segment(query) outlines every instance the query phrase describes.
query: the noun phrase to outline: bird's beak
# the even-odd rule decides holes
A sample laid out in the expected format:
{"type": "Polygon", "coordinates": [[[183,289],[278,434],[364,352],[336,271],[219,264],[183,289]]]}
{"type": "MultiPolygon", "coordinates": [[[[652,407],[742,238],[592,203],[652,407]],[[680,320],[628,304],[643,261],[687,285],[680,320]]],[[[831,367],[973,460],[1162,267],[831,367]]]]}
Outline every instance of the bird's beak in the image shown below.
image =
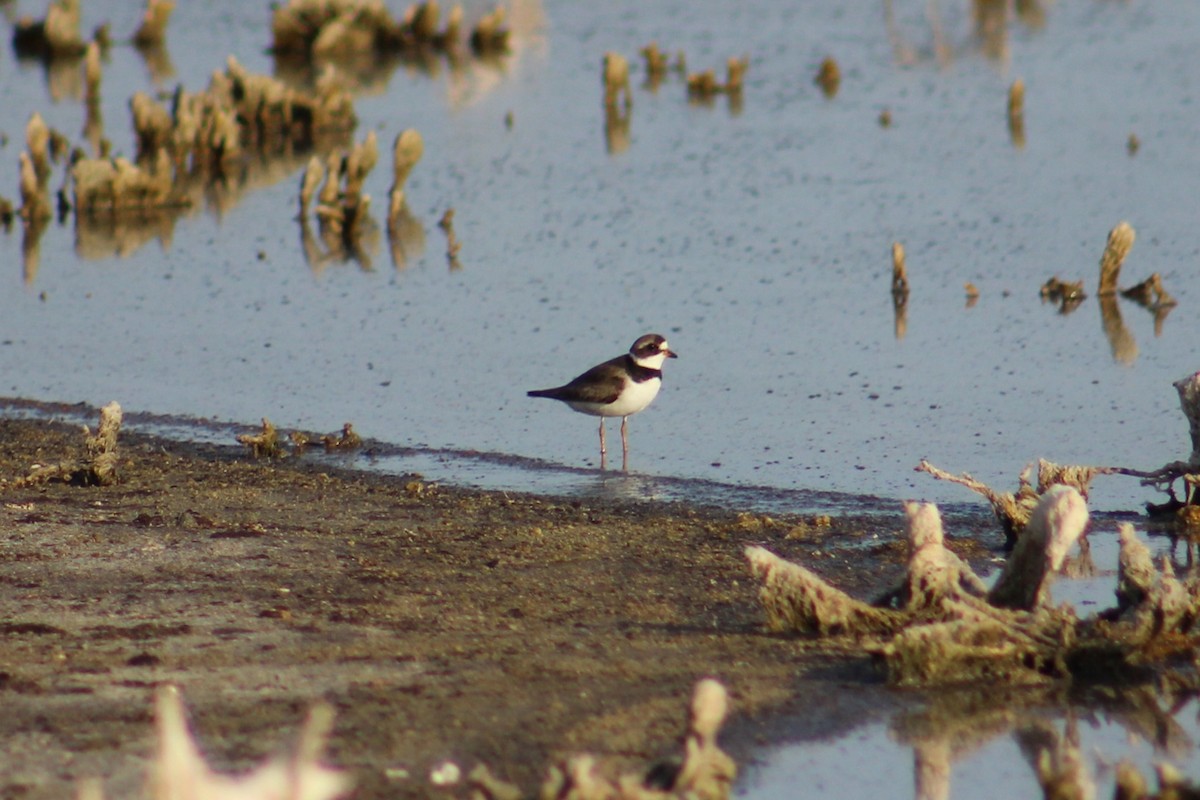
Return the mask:
{"type": "Polygon", "coordinates": [[[667,349],[662,352],[669,358],[676,358],[679,356],[674,352],[669,349],[667,349]]]}

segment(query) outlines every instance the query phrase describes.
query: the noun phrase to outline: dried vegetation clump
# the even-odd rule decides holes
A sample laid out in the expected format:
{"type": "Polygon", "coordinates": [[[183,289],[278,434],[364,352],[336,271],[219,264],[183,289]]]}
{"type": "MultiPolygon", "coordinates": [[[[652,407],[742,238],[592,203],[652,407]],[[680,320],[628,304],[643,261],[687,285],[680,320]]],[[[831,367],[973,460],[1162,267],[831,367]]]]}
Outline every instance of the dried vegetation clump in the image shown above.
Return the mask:
{"type": "MultiPolygon", "coordinates": [[[[352,423],[346,422],[339,433],[320,435],[299,431],[293,431],[287,435],[286,440],[291,442],[293,455],[301,455],[314,442],[319,442],[327,452],[352,450],[360,448],[363,444],[362,438],[354,429],[352,423]]],[[[237,441],[248,448],[251,456],[257,459],[283,458],[288,455],[284,438],[274,424],[264,417],[259,431],[236,436],[237,441]]]]}
{"type": "Polygon", "coordinates": [[[138,28],[133,37],[134,44],[140,48],[146,48],[161,47],[165,40],[165,32],[175,5],[174,0],[147,0],[147,7],[138,28]]]}
{"type": "Polygon", "coordinates": [[[83,55],[86,45],[80,34],[80,0],[51,0],[45,18],[39,20],[28,17],[19,18],[14,25],[12,43],[18,55],[48,58],[76,58],[83,55]]]}
{"type": "Polygon", "coordinates": [[[251,74],[231,55],[223,72],[213,72],[208,89],[198,94],[177,90],[168,109],[143,93],[135,94],[130,103],[138,146],[138,159],[143,160],[166,148],[177,166],[193,170],[205,165],[217,165],[242,153],[244,147],[252,146],[260,152],[272,153],[287,149],[313,147],[322,137],[346,135],[357,124],[351,96],[331,77],[319,81],[315,91],[310,92],[292,88],[269,76],[251,74]]]}
{"type": "Polygon", "coordinates": [[[33,464],[27,476],[12,481],[11,485],[17,488],[56,481],[83,486],[106,486],[117,482],[118,454],[118,435],[121,427],[123,415],[120,405],[115,400],[101,409],[98,427],[95,435],[85,426],[83,430],[84,440],[79,453],[54,464],[33,464]]]}
{"type": "Polygon", "coordinates": [[[466,43],[478,54],[502,53],[508,48],[509,30],[505,27],[503,10],[498,8],[484,15],[464,38],[463,9],[455,5],[442,26],[440,5],[434,0],[409,7],[399,19],[393,19],[382,0],[292,0],[287,3],[276,6],[272,14],[272,47],[275,54],[304,58],[333,58],[367,53],[417,56],[433,51],[456,53],[466,43]]]}
{"type": "Polygon", "coordinates": [[[907,503],[909,557],[905,581],[870,604],[850,597],[799,565],[786,562],[761,547],[746,548],[751,571],[763,584],[760,594],[771,630],[825,637],[856,637],[885,667],[889,681],[896,685],[924,685],[985,680],[1021,684],[1064,679],[1116,680],[1137,678],[1145,668],[1179,657],[1186,659],[1196,643],[1192,630],[1200,611],[1200,579],[1181,584],[1167,564],[1157,570],[1129,525],[1122,528],[1116,607],[1082,620],[1070,606],[1051,607],[1049,589],[1069,550],[1084,533],[1088,517],[1084,497],[1073,487],[1057,485],[1041,495],[1014,550],[990,591],[944,544],[940,517],[934,505],[907,503]]]}
{"type": "MultiPolygon", "coordinates": [[[[311,157],[301,180],[299,205],[302,242],[307,259],[314,267],[332,260],[356,259],[369,269],[371,263],[370,250],[375,248],[378,230],[369,213],[372,198],[363,191],[364,180],[378,162],[378,140],[373,130],[359,143],[348,150],[332,150],[323,161],[316,156],[311,157]],[[314,200],[319,232],[324,251],[318,245],[309,225],[309,214],[314,200]]],[[[398,159],[406,159],[403,165],[397,164],[389,209],[388,228],[394,244],[408,214],[403,189],[403,181],[420,155],[421,141],[416,131],[406,131],[397,138],[394,153],[398,159]]]]}
{"type": "Polygon", "coordinates": [[[827,56],[822,61],[814,78],[813,82],[819,87],[826,98],[831,99],[835,97],[840,87],[842,77],[839,63],[831,56],[827,56]]]}

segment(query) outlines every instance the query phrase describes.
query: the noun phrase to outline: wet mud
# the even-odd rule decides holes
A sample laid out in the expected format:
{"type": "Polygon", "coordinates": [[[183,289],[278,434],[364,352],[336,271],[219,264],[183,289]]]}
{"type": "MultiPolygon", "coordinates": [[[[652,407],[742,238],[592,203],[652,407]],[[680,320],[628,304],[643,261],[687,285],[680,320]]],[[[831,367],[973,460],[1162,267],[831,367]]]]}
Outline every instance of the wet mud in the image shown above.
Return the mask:
{"type": "MultiPolygon", "coordinates": [[[[79,429],[46,421],[0,421],[0,682],[0,797],[66,797],[80,778],[102,777],[108,797],[139,791],[153,746],[153,687],[172,682],[184,691],[198,738],[216,769],[244,770],[289,742],[313,702],[326,699],[337,712],[329,759],[350,772],[359,798],[427,796],[431,771],[449,758],[466,772],[480,764],[532,794],[552,760],[586,751],[637,770],[679,750],[692,688],[702,676],[718,677],[730,690],[732,714],[721,743],[741,763],[767,737],[775,712],[806,712],[792,734],[835,733],[896,706],[869,662],[849,645],[769,634],[741,553],[748,544],[767,544],[865,598],[902,573],[901,515],[881,528],[878,519],[781,518],[672,504],[599,502],[453,489],[421,479],[337,471],[301,458],[253,461],[243,448],[176,443],[123,432],[114,485],[20,484],[37,464],[59,463],[84,445],[79,429]]],[[[988,547],[960,539],[959,552],[989,559],[988,547]]]]}

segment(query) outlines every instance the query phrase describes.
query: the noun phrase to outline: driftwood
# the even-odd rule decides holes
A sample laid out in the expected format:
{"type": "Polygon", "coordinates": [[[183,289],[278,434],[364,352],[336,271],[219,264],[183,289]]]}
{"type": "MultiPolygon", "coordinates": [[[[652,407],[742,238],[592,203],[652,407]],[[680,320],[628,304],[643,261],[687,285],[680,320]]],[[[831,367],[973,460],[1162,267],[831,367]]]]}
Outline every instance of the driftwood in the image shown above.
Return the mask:
{"type": "Polygon", "coordinates": [[[1018,488],[1016,492],[997,491],[967,474],[954,475],[939,468],[922,459],[915,470],[930,473],[934,478],[962,485],[983,496],[990,504],[1006,536],[1006,549],[1013,547],[1029,523],[1031,516],[1041,497],[1053,486],[1061,485],[1075,488],[1086,502],[1092,480],[1099,475],[1125,473],[1121,468],[1059,465],[1042,459],[1038,460],[1038,477],[1036,486],[1031,482],[1032,464],[1028,465],[1019,476],[1018,488]]]}
{"type": "Polygon", "coordinates": [[[13,486],[22,487],[56,481],[85,486],[106,486],[117,482],[118,451],[117,438],[122,422],[122,411],[118,402],[114,401],[101,409],[97,432],[93,435],[87,427],[82,428],[85,437],[82,455],[51,465],[34,465],[28,475],[13,482],[13,486]]]}
{"type": "Polygon", "coordinates": [[[752,573],[762,581],[761,598],[771,630],[821,637],[850,637],[864,641],[864,649],[884,665],[890,682],[899,685],[923,685],[980,680],[1035,684],[1069,677],[1114,679],[1135,674],[1145,665],[1191,647],[1189,635],[1200,611],[1200,581],[1182,585],[1166,566],[1156,571],[1146,550],[1130,529],[1122,531],[1117,607],[1082,622],[1071,607],[1049,608],[1049,586],[1069,547],[1080,538],[1088,519],[1083,495],[1070,486],[1050,488],[1036,503],[1026,531],[992,589],[983,596],[982,584],[966,565],[944,547],[940,520],[935,505],[907,504],[910,553],[906,582],[873,605],[851,598],[799,565],[788,563],[758,546],[745,550],[752,573]]]}
{"type": "Polygon", "coordinates": [[[1147,471],[1123,468],[1112,469],[1117,473],[1140,478],[1142,485],[1151,486],[1168,495],[1168,501],[1160,505],[1146,504],[1150,514],[1177,514],[1181,522],[1188,523],[1195,515],[1194,508],[1200,505],[1200,493],[1196,492],[1200,484],[1200,370],[1173,383],[1179,397],[1181,409],[1189,425],[1191,452],[1188,460],[1171,462],[1155,470],[1147,471]],[[1182,484],[1184,495],[1182,500],[1177,497],[1175,486],[1176,480],[1182,484]]]}
{"type": "Polygon", "coordinates": [[[923,459],[915,469],[926,472],[938,479],[960,484],[985,497],[991,505],[1005,533],[1007,548],[1014,546],[1028,522],[1038,498],[1054,485],[1072,486],[1087,500],[1092,480],[1097,476],[1113,474],[1140,478],[1143,485],[1150,486],[1168,495],[1168,502],[1159,505],[1148,503],[1147,508],[1151,514],[1176,514],[1181,524],[1193,527],[1200,522],[1200,490],[1200,371],[1172,383],[1179,396],[1181,408],[1188,422],[1192,453],[1187,461],[1175,461],[1151,471],[1111,466],[1065,466],[1039,459],[1037,486],[1031,483],[1032,464],[1021,472],[1017,492],[997,491],[967,474],[955,475],[938,468],[923,459]],[[1175,485],[1177,481],[1182,484],[1183,498],[1177,497],[1175,485]]]}

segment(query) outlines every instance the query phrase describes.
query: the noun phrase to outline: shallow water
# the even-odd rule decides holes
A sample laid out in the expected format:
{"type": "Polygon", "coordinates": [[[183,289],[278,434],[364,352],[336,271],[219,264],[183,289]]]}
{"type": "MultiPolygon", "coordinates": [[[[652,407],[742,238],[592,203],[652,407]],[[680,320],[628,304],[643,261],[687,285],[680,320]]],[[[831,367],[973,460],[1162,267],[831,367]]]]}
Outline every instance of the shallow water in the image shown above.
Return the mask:
{"type": "MultiPolygon", "coordinates": [[[[1193,179],[1200,158],[1191,52],[1200,6],[1151,2],[1059,4],[1001,25],[1003,55],[990,55],[961,2],[941,9],[942,58],[921,4],[889,4],[863,1],[807,9],[765,0],[747,4],[521,3],[515,52],[498,65],[383,69],[356,102],[360,134],[375,129],[384,147],[405,127],[421,130],[427,149],[407,188],[417,230],[402,243],[407,261],[394,263],[385,230],[363,248],[371,260],[307,262],[294,216],[300,157],[241,193],[229,187],[170,226],[102,247],[55,223],[43,235],[35,269],[23,260],[20,228],[0,237],[0,394],[99,405],[115,398],[130,410],[333,431],[350,419],[362,434],[403,447],[484,451],[575,467],[597,465],[595,422],[523,391],[560,382],[620,351],[645,330],[662,330],[680,353],[654,406],[631,420],[632,468],[640,474],[815,491],[969,502],[967,491],[912,472],[919,458],[1007,487],[1032,459],[1153,468],[1188,453],[1186,430],[1171,382],[1194,370],[1199,284],[1193,179]],[[650,92],[636,67],[628,141],[606,142],[597,65],[605,49],[629,55],[653,39],[688,54],[689,69],[721,68],[729,55],[752,61],[741,103],[690,104],[678,75],[650,92]],[[1094,296],[1066,316],[1038,299],[1038,286],[1053,274],[1094,286],[1106,233],[1124,218],[1139,232],[1121,282],[1127,286],[1157,271],[1180,303],[1156,329],[1153,314],[1123,299],[1107,334],[1094,296]],[[901,337],[890,300],[890,245],[898,239],[906,246],[912,291],[901,337]],[[1027,86],[1024,147],[1014,146],[1005,119],[1007,87],[1018,76],[1027,86]],[[810,79],[827,53],[840,60],[840,93],[827,100],[810,79]],[[460,269],[449,269],[438,219],[454,207],[460,269]],[[965,281],[981,289],[978,304],[965,308],[965,281]],[[1124,147],[1130,132],[1143,143],[1134,157],[1124,147]]],[[[133,151],[126,101],[135,90],[201,89],[230,52],[252,71],[272,72],[265,5],[181,6],[167,33],[172,74],[155,80],[137,51],[118,44],[108,57],[102,91],[105,128],[118,154],[133,151]]],[[[23,62],[4,49],[0,70],[8,143],[0,153],[0,188],[15,195],[17,155],[27,114],[37,110],[76,141],[84,123],[78,76],[23,62]]],[[[1154,496],[1128,478],[1099,478],[1093,506],[1130,509],[1154,496]]],[[[84,30],[108,19],[118,40],[134,29],[138,9],[114,1],[84,3],[84,30]]],[[[559,478],[523,469],[510,480],[529,489],[558,488],[559,478]]],[[[380,209],[390,181],[386,162],[367,182],[380,209]]],[[[472,482],[471,470],[449,469],[441,477],[472,482]]],[[[42,14],[27,2],[6,10],[42,14]]]]}
{"type": "MultiPolygon", "coordinates": [[[[1200,701],[1193,697],[1160,697],[1149,687],[1121,692],[1103,688],[1011,689],[1000,685],[944,688],[917,695],[904,709],[860,725],[831,738],[777,744],[762,750],[739,784],[739,796],[765,800],[795,796],[798,785],[810,796],[978,800],[1001,797],[1041,797],[1035,758],[1039,749],[1059,747],[1064,739],[1075,741],[1095,798],[1113,797],[1115,766],[1124,759],[1137,767],[1152,785],[1155,765],[1166,762],[1193,779],[1200,774],[1200,701]]],[[[1116,532],[1107,526],[1089,533],[1091,570],[1083,578],[1058,578],[1052,587],[1053,604],[1071,603],[1083,617],[1114,606],[1119,548],[1116,532]]],[[[1163,537],[1145,538],[1156,563],[1164,556],[1183,560],[1183,547],[1163,537]]],[[[1082,556],[1076,547],[1068,557],[1078,562],[1082,556]]],[[[999,566],[985,579],[989,584],[998,576],[999,566]]],[[[812,729],[811,721],[798,721],[800,729],[812,729]]]]}
{"type": "Polygon", "coordinates": [[[885,723],[869,723],[834,741],[785,745],[767,750],[759,763],[752,767],[736,795],[764,800],[797,796],[797,786],[805,787],[805,796],[911,798],[925,800],[953,797],[957,800],[986,800],[999,797],[1032,798],[1043,796],[1029,754],[1070,732],[1078,737],[1082,763],[1098,798],[1113,797],[1115,765],[1122,760],[1131,761],[1154,786],[1153,769],[1160,761],[1171,764],[1188,776],[1200,774],[1200,757],[1195,744],[1200,738],[1200,706],[1192,699],[1176,710],[1161,708],[1158,714],[1131,715],[1075,710],[1071,722],[1056,718],[1054,711],[981,715],[979,720],[958,720],[963,729],[954,738],[905,731],[917,714],[885,723]],[[1157,727],[1145,724],[1152,719],[1157,727]]]}

